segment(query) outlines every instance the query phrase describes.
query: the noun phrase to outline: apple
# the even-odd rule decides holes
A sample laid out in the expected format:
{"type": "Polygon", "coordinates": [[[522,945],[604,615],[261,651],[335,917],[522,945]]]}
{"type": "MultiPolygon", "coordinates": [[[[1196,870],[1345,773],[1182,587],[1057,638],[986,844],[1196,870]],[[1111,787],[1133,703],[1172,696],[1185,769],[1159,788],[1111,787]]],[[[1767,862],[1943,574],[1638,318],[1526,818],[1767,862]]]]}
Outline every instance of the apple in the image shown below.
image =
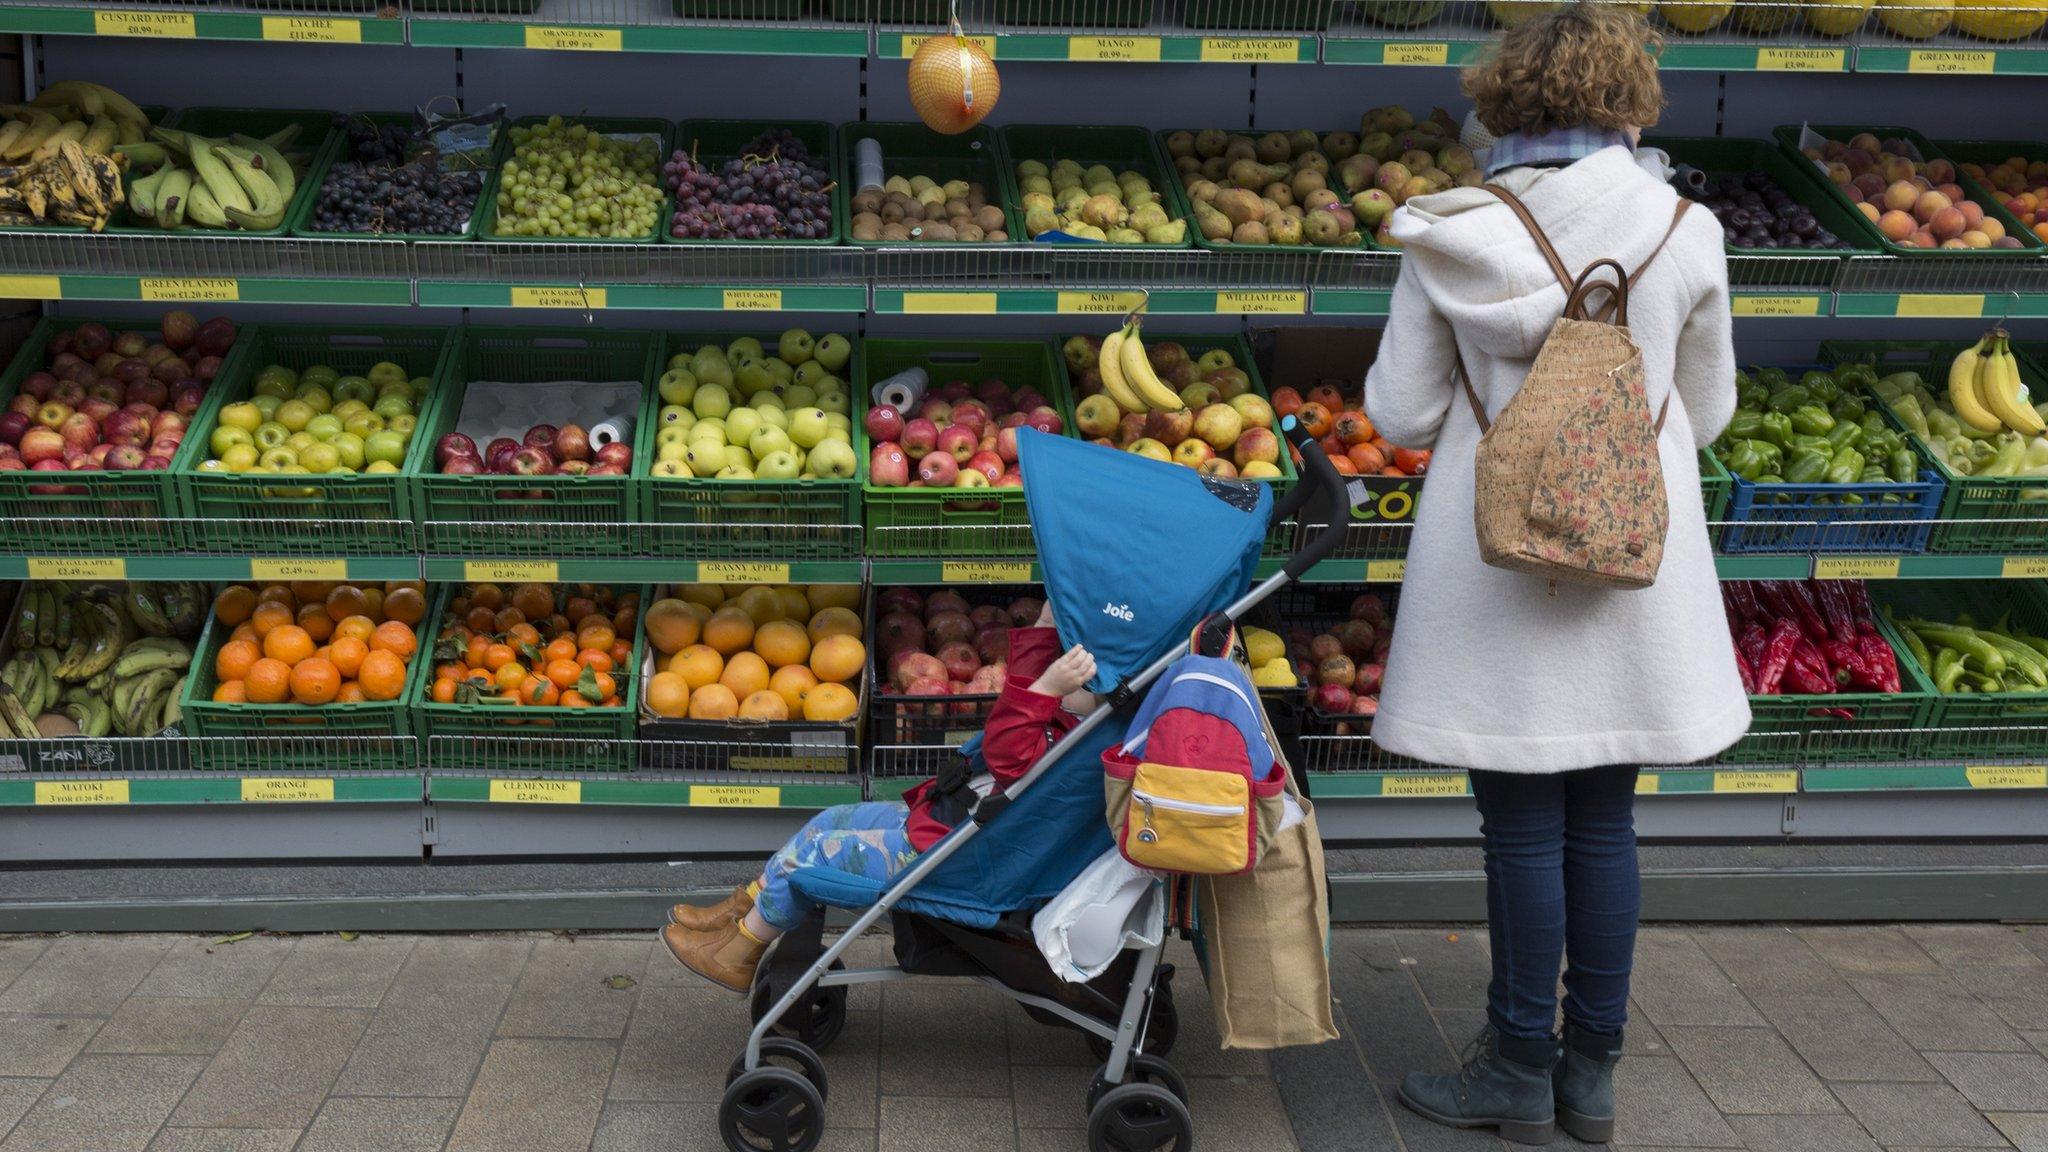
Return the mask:
{"type": "Polygon", "coordinates": [[[757,461],[775,453],[790,455],[793,462],[792,443],[790,437],[780,428],[765,424],[751,435],[746,444],[747,449],[757,461]]]}
{"type": "Polygon", "coordinates": [[[1242,369],[1231,367],[1218,370],[1206,378],[1206,382],[1216,390],[1220,399],[1228,401],[1250,392],[1252,387],[1249,375],[1242,369]]]}
{"type": "Polygon", "coordinates": [[[1075,407],[1075,417],[1078,429],[1086,437],[1106,437],[1114,435],[1123,415],[1121,408],[1107,394],[1097,394],[1082,398],[1075,407]]]}
{"type": "Polygon", "coordinates": [[[1101,345],[1100,338],[1084,335],[1077,335],[1067,339],[1062,346],[1062,355],[1072,371],[1078,373],[1094,366],[1098,363],[1101,345]]]}
{"type": "MultiPolygon", "coordinates": [[[[693,474],[686,462],[679,460],[658,460],[651,468],[651,474],[658,477],[677,479],[693,478],[693,474]]],[[[587,471],[588,465],[587,461],[573,460],[564,462],[560,469],[566,474],[582,474],[570,470],[570,465],[583,465],[583,471],[587,471]]]]}
{"type": "Polygon", "coordinates": [[[851,445],[844,440],[828,439],[820,443],[810,451],[808,461],[811,470],[821,478],[848,479],[856,475],[857,467],[857,457],[851,445]]]}
{"type": "Polygon", "coordinates": [[[78,410],[98,421],[103,423],[110,416],[119,410],[117,406],[105,400],[88,396],[80,405],[78,410]]]}
{"type": "Polygon", "coordinates": [[[698,387],[698,381],[694,374],[684,367],[674,367],[665,372],[657,381],[657,391],[665,405],[690,405],[698,387]]]}
{"type": "Polygon", "coordinates": [[[36,421],[48,429],[57,429],[72,415],[74,410],[70,405],[53,400],[41,406],[36,413],[36,421]]]}
{"type": "Polygon", "coordinates": [[[386,462],[396,466],[402,464],[406,451],[407,443],[405,435],[387,429],[374,432],[364,438],[364,455],[368,462],[386,462]]]}
{"type": "Polygon", "coordinates": [[[831,333],[820,338],[814,343],[813,358],[828,372],[837,373],[849,362],[851,353],[851,344],[847,337],[836,333],[831,333]]]}
{"type": "MultiPolygon", "coordinates": [[[[1219,452],[1230,449],[1247,433],[1244,418],[1237,408],[1229,404],[1218,403],[1208,405],[1196,412],[1193,417],[1192,434],[1219,452]]],[[[1272,439],[1271,433],[1267,432],[1268,441],[1272,439]]]]}
{"type": "Polygon", "coordinates": [[[513,474],[525,476],[549,475],[555,471],[553,458],[544,446],[538,446],[529,444],[515,451],[510,462],[510,469],[513,474]]]}
{"type": "Polygon", "coordinates": [[[952,424],[939,431],[934,448],[934,453],[950,455],[957,465],[965,465],[978,449],[978,433],[964,425],[952,424]]]}
{"type": "Polygon", "coordinates": [[[112,347],[114,336],[104,325],[94,322],[86,322],[73,331],[72,347],[79,356],[87,360],[92,360],[106,353],[112,347]]]}
{"type": "Polygon", "coordinates": [[[589,460],[593,458],[593,451],[587,431],[578,424],[565,424],[557,431],[551,448],[559,461],[589,460]]]}
{"type": "Polygon", "coordinates": [[[1032,428],[1050,435],[1060,435],[1064,428],[1064,422],[1056,410],[1046,404],[1038,404],[1028,411],[1026,425],[1032,428]]]}
{"type": "Polygon", "coordinates": [[[43,404],[34,397],[26,394],[18,394],[9,401],[6,410],[10,412],[18,412],[33,422],[35,417],[43,404]]]}
{"type": "Polygon", "coordinates": [[[789,449],[774,449],[758,456],[755,471],[757,478],[765,480],[793,480],[799,475],[800,467],[795,456],[789,449]]]}
{"type": "Polygon", "coordinates": [[[1274,410],[1268,401],[1254,393],[1243,393],[1229,400],[1229,405],[1239,413],[1243,427],[1272,428],[1275,417],[1274,410]]]}
{"type": "Polygon", "coordinates": [[[817,346],[813,338],[806,330],[794,328],[784,332],[778,340],[777,357],[793,368],[813,358],[817,346]]]}
{"type": "Polygon", "coordinates": [[[9,411],[0,415],[0,442],[8,446],[18,446],[23,436],[32,424],[28,417],[18,412],[9,411]]]}
{"type": "Polygon", "coordinates": [[[526,446],[550,451],[559,431],[554,425],[539,424],[528,429],[521,442],[526,446]]]}
{"type": "Polygon", "coordinates": [[[1019,458],[1016,427],[1005,427],[997,433],[995,444],[995,453],[1005,465],[1015,465],[1019,458]]]}
{"type": "MultiPolygon", "coordinates": [[[[68,446],[82,452],[87,450],[100,442],[100,430],[97,422],[83,412],[74,412],[65,419],[58,430],[68,446]]],[[[146,423],[143,427],[143,434],[147,433],[146,423]]]]}
{"type": "Polygon", "coordinates": [[[632,461],[632,447],[623,441],[615,441],[599,448],[593,458],[593,475],[599,465],[608,465],[618,469],[622,472],[630,468],[632,461]]]}
{"type": "Polygon", "coordinates": [[[436,443],[436,454],[437,462],[445,464],[449,459],[459,456],[477,457],[478,453],[477,446],[471,437],[458,432],[451,432],[442,436],[436,443]]]}
{"type": "Polygon", "coordinates": [[[225,317],[214,317],[202,323],[196,331],[193,346],[203,358],[224,356],[232,346],[237,335],[235,325],[225,317]]]}
{"type": "MultiPolygon", "coordinates": [[[[137,414],[124,409],[109,414],[99,430],[108,443],[139,446],[150,438],[151,426],[137,414]]],[[[226,429],[226,431],[240,433],[240,429],[226,429]]]]}
{"type": "Polygon", "coordinates": [[[899,440],[902,450],[913,460],[920,460],[933,451],[939,434],[938,426],[931,420],[921,416],[907,421],[899,440]]]}
{"type": "Polygon", "coordinates": [[[880,404],[869,408],[863,423],[869,437],[877,442],[898,440],[904,433],[905,421],[901,412],[891,405],[880,404]]]}
{"type": "Polygon", "coordinates": [[[917,477],[926,485],[932,487],[950,487],[959,473],[959,463],[949,452],[931,451],[918,460],[917,477]]]}
{"type": "MultiPolygon", "coordinates": [[[[1237,437],[1233,449],[1233,459],[1242,474],[1248,463],[1257,462],[1271,464],[1278,460],[1279,447],[1278,439],[1270,430],[1263,428],[1247,428],[1237,437]]],[[[1217,411],[1229,410],[1235,416],[1235,410],[1216,408],[1217,411]]]]}
{"type": "Polygon", "coordinates": [[[1184,408],[1175,410],[1155,410],[1147,414],[1143,432],[1144,436],[1158,441],[1170,449],[1188,439],[1194,427],[1195,417],[1192,411],[1184,408]]]}
{"type": "Polygon", "coordinates": [[[1185,466],[1199,469],[1202,465],[1215,458],[1214,450],[1204,441],[1198,438],[1189,437],[1173,447],[1172,460],[1185,466]]]}
{"type": "Polygon", "coordinates": [[[21,433],[21,458],[32,466],[47,460],[58,460],[64,456],[64,437],[58,435],[56,429],[37,426],[21,433]]]}
{"type": "Polygon", "coordinates": [[[983,476],[991,484],[1000,478],[1006,470],[1006,460],[997,453],[990,451],[977,451],[965,463],[965,471],[973,471],[983,476]]]}
{"type": "Polygon", "coordinates": [[[798,407],[789,414],[788,438],[798,446],[808,449],[816,447],[831,435],[831,428],[826,419],[826,412],[814,406],[798,407]]]}
{"type": "Polygon", "coordinates": [[[962,400],[952,408],[951,415],[952,424],[967,427],[978,436],[993,421],[989,409],[977,400],[962,400]]]}
{"type": "MultiPolygon", "coordinates": [[[[557,474],[575,476],[587,475],[591,473],[593,466],[589,460],[572,460],[562,462],[557,465],[557,474]]],[[[678,461],[684,468],[686,474],[695,475],[688,469],[687,461],[678,461]]]]}
{"type": "Polygon", "coordinates": [[[1169,462],[1172,458],[1170,449],[1155,439],[1140,437],[1127,446],[1125,451],[1163,462],[1169,462]]]}
{"type": "Polygon", "coordinates": [[[485,471],[484,465],[473,455],[457,455],[450,457],[441,463],[441,470],[444,474],[457,475],[478,475],[485,471]]]}

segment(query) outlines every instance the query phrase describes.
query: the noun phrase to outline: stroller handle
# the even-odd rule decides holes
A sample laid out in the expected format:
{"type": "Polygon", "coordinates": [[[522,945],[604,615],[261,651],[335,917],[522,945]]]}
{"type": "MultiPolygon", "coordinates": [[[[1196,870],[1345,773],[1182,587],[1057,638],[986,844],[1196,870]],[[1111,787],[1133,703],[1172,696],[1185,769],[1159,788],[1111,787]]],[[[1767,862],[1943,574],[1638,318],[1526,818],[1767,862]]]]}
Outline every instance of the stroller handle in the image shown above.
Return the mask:
{"type": "Polygon", "coordinates": [[[1341,541],[1348,525],[1353,500],[1343,477],[1332,464],[1316,438],[1294,416],[1290,415],[1281,420],[1281,433],[1300,455],[1304,480],[1274,505],[1273,520],[1277,522],[1295,514],[1314,500],[1320,500],[1325,528],[1291,557],[1283,568],[1290,580],[1297,579],[1330,554],[1341,541]]]}

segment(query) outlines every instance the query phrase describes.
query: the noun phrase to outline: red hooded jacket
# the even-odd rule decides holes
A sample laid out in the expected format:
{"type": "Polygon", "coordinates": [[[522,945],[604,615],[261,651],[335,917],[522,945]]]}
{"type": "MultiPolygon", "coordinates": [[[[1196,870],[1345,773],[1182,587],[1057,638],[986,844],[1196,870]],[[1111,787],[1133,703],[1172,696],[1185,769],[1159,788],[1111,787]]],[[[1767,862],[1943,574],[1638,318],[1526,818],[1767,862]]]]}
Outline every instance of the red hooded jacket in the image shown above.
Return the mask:
{"type": "MultiPolygon", "coordinates": [[[[1062,707],[1059,698],[1032,691],[1030,686],[1061,653],[1057,631],[1050,627],[1011,628],[1005,687],[992,708],[983,733],[982,757],[998,788],[1006,788],[1024,774],[1058,738],[1077,725],[1079,718],[1062,707]]],[[[909,806],[907,830],[912,845],[920,852],[930,849],[952,829],[932,812],[934,781],[927,781],[906,792],[902,798],[909,806]]]]}

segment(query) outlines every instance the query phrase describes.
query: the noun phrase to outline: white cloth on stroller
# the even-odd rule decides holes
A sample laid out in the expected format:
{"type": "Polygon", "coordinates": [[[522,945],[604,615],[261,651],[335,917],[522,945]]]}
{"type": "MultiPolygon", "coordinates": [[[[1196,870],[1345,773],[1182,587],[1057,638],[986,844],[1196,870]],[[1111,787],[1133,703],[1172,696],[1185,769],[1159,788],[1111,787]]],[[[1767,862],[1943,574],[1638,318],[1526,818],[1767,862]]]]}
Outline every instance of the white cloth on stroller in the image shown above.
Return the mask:
{"type": "Polygon", "coordinates": [[[1132,865],[1113,847],[1095,860],[1052,901],[1033,916],[1032,927],[1036,944],[1054,972],[1067,982],[1085,982],[1102,973],[1124,948],[1157,946],[1163,935],[1164,920],[1160,886],[1154,873],[1132,865]]]}

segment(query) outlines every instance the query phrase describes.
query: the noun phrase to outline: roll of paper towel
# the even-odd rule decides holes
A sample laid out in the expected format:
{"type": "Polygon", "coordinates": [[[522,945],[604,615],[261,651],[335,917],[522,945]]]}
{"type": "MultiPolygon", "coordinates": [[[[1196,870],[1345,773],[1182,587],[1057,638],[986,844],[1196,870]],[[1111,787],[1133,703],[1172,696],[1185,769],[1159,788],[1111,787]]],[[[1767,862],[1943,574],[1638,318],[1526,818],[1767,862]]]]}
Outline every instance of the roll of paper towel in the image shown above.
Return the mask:
{"type": "Polygon", "coordinates": [[[855,156],[856,192],[883,188],[885,183],[883,150],[878,140],[871,138],[863,138],[855,143],[855,156]]]}
{"type": "Polygon", "coordinates": [[[890,405],[900,412],[908,413],[916,406],[930,386],[929,375],[922,368],[912,368],[882,380],[871,388],[871,397],[874,403],[890,405]]]}
{"type": "Polygon", "coordinates": [[[621,416],[598,423],[589,430],[588,438],[593,449],[617,442],[631,443],[634,418],[630,416],[621,416]]]}

